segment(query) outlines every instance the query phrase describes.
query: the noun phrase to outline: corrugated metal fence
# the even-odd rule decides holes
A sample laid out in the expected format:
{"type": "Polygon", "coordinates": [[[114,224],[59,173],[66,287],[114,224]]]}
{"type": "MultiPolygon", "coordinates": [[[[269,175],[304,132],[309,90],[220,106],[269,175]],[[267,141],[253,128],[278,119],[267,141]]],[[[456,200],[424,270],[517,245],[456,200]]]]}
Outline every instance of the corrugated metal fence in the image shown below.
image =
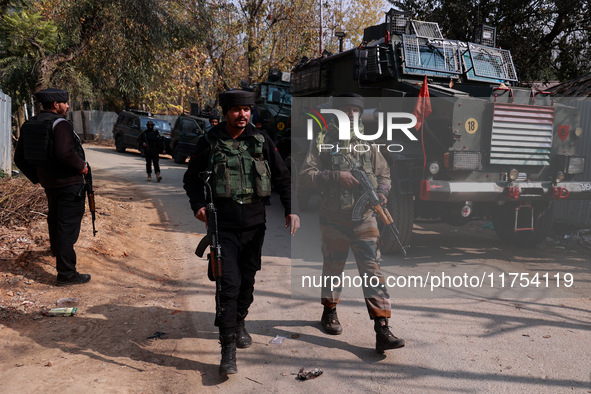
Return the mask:
{"type": "Polygon", "coordinates": [[[0,90],[0,169],[9,175],[11,175],[12,167],[12,143],[11,120],[11,98],[0,90]]]}
{"type": "MultiPolygon", "coordinates": [[[[567,104],[580,108],[581,118],[581,126],[583,130],[583,134],[577,144],[576,149],[576,153],[586,156],[585,170],[583,175],[579,175],[574,179],[587,181],[591,181],[591,99],[588,98],[583,100],[573,100],[567,104]]],[[[555,203],[555,220],[559,222],[563,222],[582,226],[591,227],[591,200],[561,202],[555,203]]]]}

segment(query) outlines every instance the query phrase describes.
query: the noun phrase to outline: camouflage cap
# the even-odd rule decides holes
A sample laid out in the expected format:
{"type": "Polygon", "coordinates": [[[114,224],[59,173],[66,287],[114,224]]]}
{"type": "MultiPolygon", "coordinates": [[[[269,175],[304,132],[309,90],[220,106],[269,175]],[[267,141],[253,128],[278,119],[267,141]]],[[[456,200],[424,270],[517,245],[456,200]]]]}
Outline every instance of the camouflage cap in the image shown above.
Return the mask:
{"type": "Polygon", "coordinates": [[[35,97],[38,102],[45,103],[62,102],[66,102],[69,100],[69,96],[68,91],[60,89],[54,88],[50,88],[48,89],[42,90],[35,93],[35,97]]]}
{"type": "Polygon", "coordinates": [[[219,98],[219,102],[221,107],[244,106],[253,106],[255,103],[255,97],[254,92],[247,91],[243,90],[231,90],[220,93],[219,98]]]}

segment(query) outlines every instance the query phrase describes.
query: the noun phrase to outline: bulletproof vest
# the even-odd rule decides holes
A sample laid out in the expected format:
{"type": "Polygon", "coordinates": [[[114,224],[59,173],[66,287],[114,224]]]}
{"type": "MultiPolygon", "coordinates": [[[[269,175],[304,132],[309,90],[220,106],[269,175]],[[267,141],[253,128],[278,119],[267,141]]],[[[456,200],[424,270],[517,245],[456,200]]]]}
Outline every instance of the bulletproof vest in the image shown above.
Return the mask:
{"type": "Polygon", "coordinates": [[[28,121],[24,123],[21,129],[21,138],[23,142],[24,154],[24,158],[31,163],[40,163],[54,158],[54,141],[53,126],[55,121],[64,117],[56,114],[51,114],[47,119],[39,120],[37,116],[33,117],[28,121]]]}
{"type": "MultiPolygon", "coordinates": [[[[366,173],[374,188],[378,187],[377,177],[374,173],[372,163],[371,150],[366,152],[356,152],[352,148],[350,153],[348,149],[341,149],[337,152],[320,152],[320,159],[322,163],[322,168],[334,171],[350,171],[352,164],[357,166],[366,173]]],[[[352,209],[356,199],[360,197],[362,191],[358,188],[348,189],[343,188],[340,184],[336,183],[336,185],[330,187],[322,193],[323,205],[329,207],[333,210],[348,210],[352,209]]],[[[335,141],[334,144],[340,144],[341,147],[348,147],[350,143],[353,146],[361,141],[358,140],[352,140],[348,141],[335,141]]]]}
{"type": "Polygon", "coordinates": [[[246,204],[260,201],[262,197],[271,196],[271,173],[268,161],[263,158],[263,146],[265,139],[262,134],[256,134],[239,140],[230,139],[224,140],[205,135],[206,140],[211,144],[210,167],[213,173],[213,191],[215,196],[219,198],[231,198],[235,201],[246,204]]]}

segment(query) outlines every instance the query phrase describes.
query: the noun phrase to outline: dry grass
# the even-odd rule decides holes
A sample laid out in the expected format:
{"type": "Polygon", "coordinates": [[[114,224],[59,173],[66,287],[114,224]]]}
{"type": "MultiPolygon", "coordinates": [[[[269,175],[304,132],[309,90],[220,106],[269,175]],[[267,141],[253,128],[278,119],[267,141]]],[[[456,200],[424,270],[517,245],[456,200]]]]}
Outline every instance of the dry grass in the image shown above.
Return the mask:
{"type": "Polygon", "coordinates": [[[17,177],[13,178],[4,178],[0,179],[0,226],[12,227],[30,223],[46,216],[47,208],[47,202],[43,188],[39,185],[34,185],[30,181],[23,177],[17,177]]]}

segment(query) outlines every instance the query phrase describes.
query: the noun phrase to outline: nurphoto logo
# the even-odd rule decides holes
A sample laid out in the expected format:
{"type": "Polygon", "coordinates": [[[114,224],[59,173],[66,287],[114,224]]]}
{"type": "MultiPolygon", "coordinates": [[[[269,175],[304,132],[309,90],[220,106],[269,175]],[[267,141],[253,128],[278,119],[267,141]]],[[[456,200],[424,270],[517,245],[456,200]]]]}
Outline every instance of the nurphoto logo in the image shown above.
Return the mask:
{"type": "MultiPolygon", "coordinates": [[[[330,114],[335,116],[338,122],[339,140],[344,141],[348,141],[352,139],[351,128],[355,137],[362,141],[375,141],[382,137],[385,131],[387,141],[393,141],[393,136],[395,131],[400,131],[411,141],[417,141],[417,138],[408,130],[417,124],[417,119],[414,114],[403,112],[386,112],[388,113],[377,112],[377,130],[374,134],[360,132],[359,127],[359,113],[354,111],[352,121],[345,112],[335,109],[320,109],[320,112],[310,109],[310,112],[304,112],[311,118],[307,120],[307,140],[314,140],[314,121],[322,129],[328,129],[327,123],[322,114],[330,114]]],[[[404,149],[402,145],[398,144],[394,144],[372,143],[350,144],[346,146],[322,143],[318,145],[319,151],[338,151],[342,150],[360,152],[368,152],[373,145],[379,150],[383,147],[390,152],[400,152],[404,149]]]]}

